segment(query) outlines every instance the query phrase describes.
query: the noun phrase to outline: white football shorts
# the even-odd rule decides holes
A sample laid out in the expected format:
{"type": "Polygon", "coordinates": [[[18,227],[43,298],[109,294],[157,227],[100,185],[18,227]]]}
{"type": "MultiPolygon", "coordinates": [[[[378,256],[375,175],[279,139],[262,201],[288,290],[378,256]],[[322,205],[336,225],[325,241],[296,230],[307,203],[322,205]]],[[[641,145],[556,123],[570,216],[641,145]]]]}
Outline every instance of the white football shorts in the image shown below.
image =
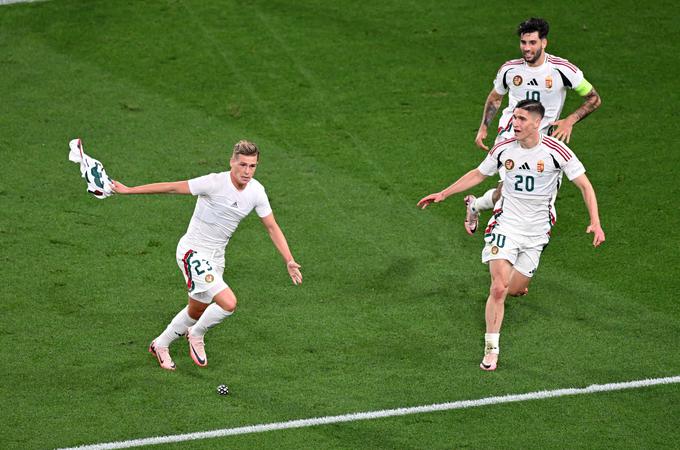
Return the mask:
{"type": "Polygon", "coordinates": [[[194,249],[180,244],[177,248],[176,259],[178,265],[184,277],[189,296],[197,301],[208,304],[212,302],[213,297],[220,292],[228,287],[227,283],[223,280],[224,266],[216,263],[211,258],[213,252],[208,252],[194,249]]]}
{"type": "Polygon", "coordinates": [[[548,244],[550,239],[548,235],[530,236],[526,236],[515,234],[507,234],[503,232],[502,225],[497,225],[489,233],[485,235],[485,245],[482,251],[482,262],[486,264],[491,260],[503,259],[509,261],[518,272],[528,277],[532,277],[539,265],[540,258],[543,250],[548,244]]]}

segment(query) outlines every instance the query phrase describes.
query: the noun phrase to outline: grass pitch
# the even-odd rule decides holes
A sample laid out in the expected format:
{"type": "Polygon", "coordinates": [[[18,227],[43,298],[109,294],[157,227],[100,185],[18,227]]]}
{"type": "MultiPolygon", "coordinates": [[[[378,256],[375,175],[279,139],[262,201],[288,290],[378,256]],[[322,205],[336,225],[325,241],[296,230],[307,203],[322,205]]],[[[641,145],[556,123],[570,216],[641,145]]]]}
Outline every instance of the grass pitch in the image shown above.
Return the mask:
{"type": "MultiPolygon", "coordinates": [[[[0,127],[0,241],[5,278],[0,289],[0,331],[3,335],[0,438],[2,448],[50,448],[199,431],[261,423],[680,374],[675,342],[680,338],[677,273],[679,228],[677,130],[678,105],[675,55],[680,43],[675,3],[658,1],[644,7],[632,2],[489,5],[446,2],[171,1],[58,1],[0,7],[0,127]],[[414,203],[477,165],[484,155],[472,143],[495,71],[505,60],[518,57],[515,25],[530,15],[544,16],[552,23],[548,51],[578,64],[603,97],[603,107],[575,128],[571,146],[586,166],[598,196],[607,243],[595,251],[584,233],[588,217],[578,191],[568,183],[561,191],[558,225],[527,298],[509,301],[503,330],[501,367],[495,374],[480,373],[483,315],[488,286],[487,268],[479,262],[482,238],[465,235],[460,197],[420,212],[414,203]],[[256,141],[264,151],[257,177],[267,188],[275,214],[304,270],[304,285],[291,286],[283,264],[255,216],[244,221],[228,248],[226,278],[240,300],[237,313],[206,336],[210,367],[194,368],[182,342],[172,348],[178,371],[162,372],[145,348],[186,301],[173,251],[191,216],[194,200],[188,197],[123,197],[97,201],[86,194],[76,166],[67,160],[67,141],[82,136],[86,151],[104,162],[110,175],[128,184],[185,179],[225,169],[231,144],[242,137],[256,141]],[[218,384],[228,383],[233,394],[223,399],[214,393],[218,384]]],[[[522,448],[652,448],[678,441],[680,387],[676,385],[626,392],[508,405],[178,444],[174,448],[522,448]]],[[[572,111],[581,101],[571,94],[564,111],[572,111]]]]}

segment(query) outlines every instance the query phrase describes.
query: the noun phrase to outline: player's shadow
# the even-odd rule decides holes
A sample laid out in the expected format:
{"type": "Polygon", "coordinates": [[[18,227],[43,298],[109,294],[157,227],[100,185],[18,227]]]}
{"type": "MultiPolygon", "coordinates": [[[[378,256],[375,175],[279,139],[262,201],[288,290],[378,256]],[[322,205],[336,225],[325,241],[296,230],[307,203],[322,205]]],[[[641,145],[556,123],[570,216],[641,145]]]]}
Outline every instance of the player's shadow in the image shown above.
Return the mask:
{"type": "Polygon", "coordinates": [[[413,257],[398,256],[391,259],[390,264],[382,270],[377,270],[371,273],[367,273],[365,279],[367,285],[377,289],[393,290],[398,285],[407,283],[410,278],[414,275],[417,263],[417,258],[413,257]]]}

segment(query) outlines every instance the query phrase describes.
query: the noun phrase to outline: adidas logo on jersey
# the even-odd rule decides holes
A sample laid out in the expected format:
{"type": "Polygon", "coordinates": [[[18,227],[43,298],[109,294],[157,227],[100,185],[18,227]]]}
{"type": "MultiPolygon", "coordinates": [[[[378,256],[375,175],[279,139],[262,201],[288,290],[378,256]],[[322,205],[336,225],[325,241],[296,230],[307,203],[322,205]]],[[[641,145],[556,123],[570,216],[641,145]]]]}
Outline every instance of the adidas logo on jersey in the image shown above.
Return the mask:
{"type": "Polygon", "coordinates": [[[237,202],[234,202],[231,206],[235,208],[238,208],[238,206],[237,202]]]}
{"type": "Polygon", "coordinates": [[[530,170],[530,167],[528,163],[526,162],[520,166],[519,169],[522,170],[530,170]]]}
{"type": "Polygon", "coordinates": [[[535,78],[531,80],[528,84],[529,85],[534,86],[538,86],[538,83],[536,79],[535,78]]]}

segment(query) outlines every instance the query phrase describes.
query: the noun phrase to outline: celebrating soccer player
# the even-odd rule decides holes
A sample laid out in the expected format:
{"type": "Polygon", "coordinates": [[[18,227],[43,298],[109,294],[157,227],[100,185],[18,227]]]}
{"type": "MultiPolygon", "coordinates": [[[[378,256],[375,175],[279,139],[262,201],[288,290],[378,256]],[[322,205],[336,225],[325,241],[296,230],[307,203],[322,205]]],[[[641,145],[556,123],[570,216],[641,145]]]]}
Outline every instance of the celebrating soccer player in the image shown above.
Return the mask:
{"type": "Polygon", "coordinates": [[[301,266],[295,262],[284,235],[275,219],[263,186],[253,178],[259,161],[259,149],[253,142],[239,141],[234,147],[230,162],[231,171],[211,174],[185,181],[157,183],[128,187],[114,180],[114,191],[119,194],[157,194],[161,193],[190,194],[198,197],[193,215],[186,233],[179,241],[176,254],[177,263],[184,277],[188,291],[188,305],[175,316],[167,327],[149,346],[149,351],[155,355],[161,367],[168,370],[175,370],[175,364],[169,354],[169,346],[174,340],[186,335],[192,360],[199,366],[207,366],[207,358],[204,345],[204,335],[208,329],[214,327],[234,312],[237,302],[236,297],[223,279],[226,245],[241,221],[254,209],[267,230],[273,243],[285,261],[287,270],[294,284],[302,283],[301,266]]]}
{"type": "MultiPolygon", "coordinates": [[[[488,151],[488,147],[483,143],[487,136],[487,129],[499,108],[505,95],[509,94],[508,106],[504,109],[498,124],[498,134],[495,140],[496,144],[513,137],[513,110],[519,101],[527,99],[539,101],[545,107],[545,114],[538,131],[569,143],[573,126],[600,106],[601,102],[600,96],[589,82],[585,79],[582,71],[569,61],[546,53],[547,39],[549,25],[544,19],[532,18],[521,23],[518,28],[522,58],[508,61],[501,66],[495,78],[493,87],[486,100],[482,120],[475,139],[476,146],[488,151]],[[568,90],[573,90],[584,98],[584,103],[577,109],[565,118],[559,119],[568,90]]],[[[480,212],[492,209],[501,194],[500,185],[478,198],[470,194],[464,198],[466,209],[465,230],[471,235],[477,230],[480,212]]],[[[502,180],[503,168],[500,172],[502,180]]]]}
{"type": "Polygon", "coordinates": [[[545,111],[543,105],[535,100],[522,100],[517,103],[512,116],[512,126],[515,137],[495,145],[488,153],[484,161],[441,192],[428,195],[417,203],[423,209],[432,203],[444,201],[447,197],[467,190],[481,183],[486,177],[495,175],[501,167],[505,169],[503,176],[502,196],[485,231],[485,245],[482,252],[482,261],[489,264],[491,279],[490,293],[486,305],[485,318],[486,322],[485,353],[480,368],[490,371],[496,370],[499,352],[499,340],[504,311],[504,303],[507,295],[517,296],[526,294],[532,277],[537,269],[542,251],[549,242],[551,228],[555,221],[555,212],[552,200],[557,193],[559,181],[563,172],[581,191],[591,220],[585,232],[594,234],[593,245],[598,246],[606,239],[600,223],[595,192],[585,173],[585,168],[569,147],[556,139],[540,133],[545,111]]]}

